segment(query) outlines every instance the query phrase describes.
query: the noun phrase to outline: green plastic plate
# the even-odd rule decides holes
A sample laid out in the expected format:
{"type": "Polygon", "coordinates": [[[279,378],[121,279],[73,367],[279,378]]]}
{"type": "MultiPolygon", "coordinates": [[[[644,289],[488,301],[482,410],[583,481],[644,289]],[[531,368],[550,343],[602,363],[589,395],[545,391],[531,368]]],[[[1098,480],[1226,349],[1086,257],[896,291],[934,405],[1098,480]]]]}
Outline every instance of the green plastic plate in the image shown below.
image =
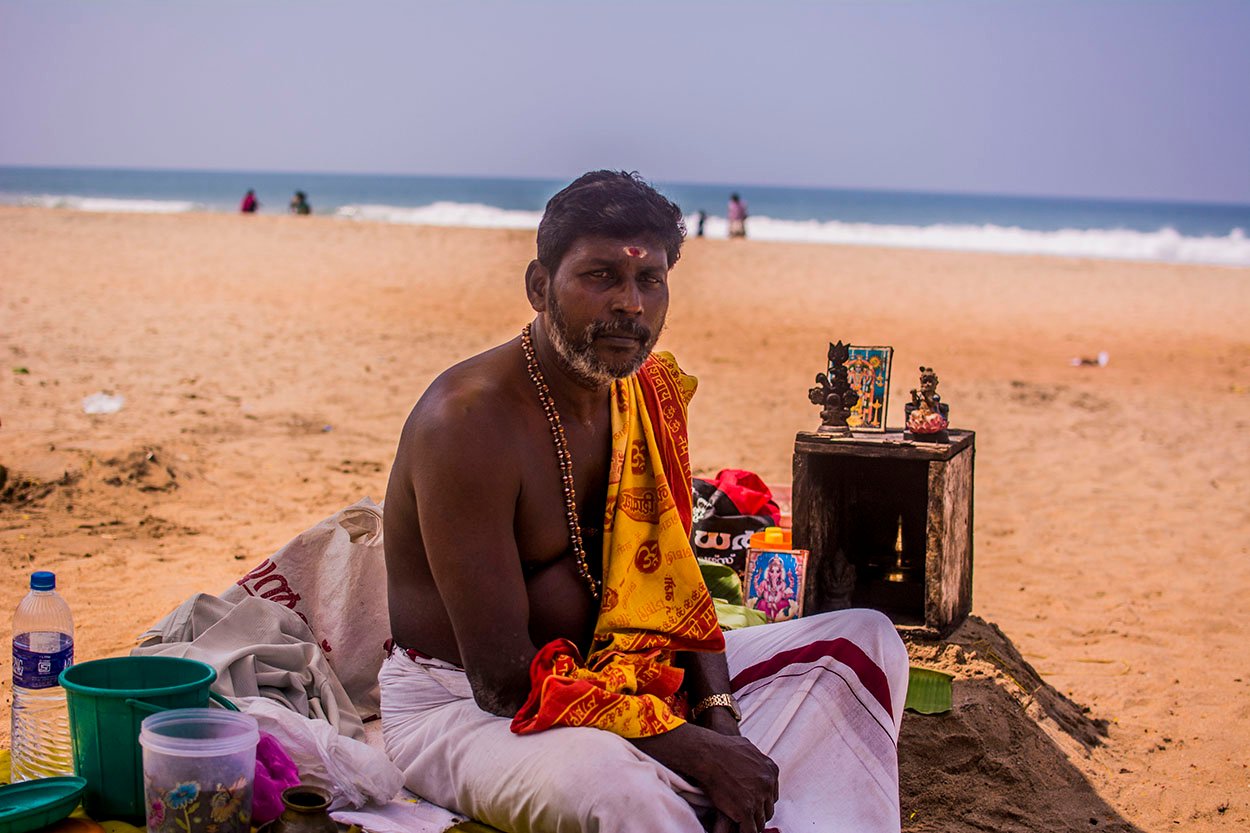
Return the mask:
{"type": "Polygon", "coordinates": [[[38,779],[0,786],[0,833],[25,833],[54,823],[68,817],[78,805],[86,784],[84,777],[64,776],[38,779]]]}

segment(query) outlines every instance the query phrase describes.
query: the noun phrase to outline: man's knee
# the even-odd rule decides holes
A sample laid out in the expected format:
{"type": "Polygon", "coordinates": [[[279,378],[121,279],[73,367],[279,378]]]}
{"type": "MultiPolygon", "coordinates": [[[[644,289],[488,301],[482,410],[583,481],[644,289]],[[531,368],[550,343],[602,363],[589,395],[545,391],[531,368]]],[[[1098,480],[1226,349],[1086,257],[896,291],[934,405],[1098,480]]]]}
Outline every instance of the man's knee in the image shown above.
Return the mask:
{"type": "Polygon", "coordinates": [[[584,791],[579,814],[584,821],[586,831],[598,830],[604,833],[648,833],[652,831],[702,831],[692,807],[674,791],[673,786],[661,777],[659,768],[651,763],[635,759],[592,768],[592,773],[582,773],[577,788],[584,791]]]}
{"type": "Polygon", "coordinates": [[[874,609],[858,608],[837,612],[843,619],[833,626],[843,629],[876,663],[886,673],[892,684],[901,676],[905,685],[908,666],[907,650],[893,622],[886,614],[874,609]]]}
{"type": "Polygon", "coordinates": [[[900,636],[896,626],[887,615],[879,611],[872,610],[864,612],[872,615],[872,627],[877,632],[881,645],[888,654],[887,658],[902,664],[905,670],[908,661],[907,649],[900,636]]]}
{"type": "Polygon", "coordinates": [[[689,804],[675,791],[671,773],[637,751],[628,741],[600,730],[587,728],[567,729],[554,730],[553,735],[578,736],[554,765],[544,768],[534,792],[547,807],[561,817],[554,828],[617,833],[645,833],[651,831],[697,831],[701,829],[689,804]]]}
{"type": "Polygon", "coordinates": [[[856,634],[855,641],[885,675],[890,693],[891,711],[896,717],[896,723],[903,707],[909,680],[909,658],[907,650],[894,624],[887,615],[877,610],[865,609],[844,610],[844,613],[853,616],[853,629],[856,634]]]}
{"type": "Polygon", "coordinates": [[[703,827],[691,806],[670,791],[665,794],[647,794],[623,792],[604,797],[586,814],[585,833],[596,831],[604,833],[703,833],[703,827]]]}

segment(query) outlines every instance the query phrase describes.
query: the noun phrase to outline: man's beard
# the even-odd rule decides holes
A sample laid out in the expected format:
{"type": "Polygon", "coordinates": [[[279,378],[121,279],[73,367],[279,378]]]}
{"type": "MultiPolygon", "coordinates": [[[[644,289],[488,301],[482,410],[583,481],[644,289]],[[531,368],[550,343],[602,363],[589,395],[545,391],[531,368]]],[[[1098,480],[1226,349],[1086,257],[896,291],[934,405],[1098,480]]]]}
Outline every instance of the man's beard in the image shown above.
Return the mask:
{"type": "Polygon", "coordinates": [[[663,328],[663,320],[654,332],[636,321],[621,321],[610,324],[596,321],[587,326],[581,333],[571,333],[557,301],[551,295],[548,309],[551,324],[547,331],[558,358],[566,370],[582,383],[592,387],[603,387],[618,379],[627,377],[638,371],[648,358],[663,328]],[[595,350],[595,340],[603,336],[622,336],[638,339],[639,345],[636,354],[613,361],[602,359],[595,350]]]}

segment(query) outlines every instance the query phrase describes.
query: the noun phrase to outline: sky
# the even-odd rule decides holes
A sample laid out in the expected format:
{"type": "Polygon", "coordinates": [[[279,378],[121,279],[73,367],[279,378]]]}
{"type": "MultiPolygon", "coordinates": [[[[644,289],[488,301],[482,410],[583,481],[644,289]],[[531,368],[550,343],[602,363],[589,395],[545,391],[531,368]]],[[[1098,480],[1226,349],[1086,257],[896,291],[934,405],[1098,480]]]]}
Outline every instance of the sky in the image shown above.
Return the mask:
{"type": "Polygon", "coordinates": [[[932,0],[792,1],[614,0],[266,2],[0,0],[0,165],[475,175],[565,179],[598,167],[635,169],[655,181],[753,184],[1250,203],[1250,0],[932,0]]]}

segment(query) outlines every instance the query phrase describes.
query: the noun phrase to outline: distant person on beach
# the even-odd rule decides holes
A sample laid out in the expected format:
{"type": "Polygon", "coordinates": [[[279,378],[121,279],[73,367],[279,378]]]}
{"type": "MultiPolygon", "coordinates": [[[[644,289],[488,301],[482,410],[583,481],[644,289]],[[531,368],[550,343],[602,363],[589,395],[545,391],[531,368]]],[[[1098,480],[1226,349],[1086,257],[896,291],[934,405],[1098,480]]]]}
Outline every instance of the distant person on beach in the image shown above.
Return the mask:
{"type": "Polygon", "coordinates": [[[705,211],[701,210],[697,214],[697,219],[696,236],[700,238],[704,237],[705,231],[705,225],[707,214],[705,211]]]}
{"type": "Polygon", "coordinates": [[[253,189],[248,189],[241,203],[240,208],[241,213],[256,213],[259,203],[256,197],[253,189]]]}
{"type": "Polygon", "coordinates": [[[379,677],[383,742],[410,789],[431,801],[504,830],[717,833],[812,830],[899,833],[898,736],[908,678],[908,653],[888,617],[876,611],[847,609],[724,633],[690,545],[692,485],[685,417],[697,384],[667,352],[652,352],[667,319],[670,278],[685,236],[681,210],[635,174],[600,170],[585,174],[549,200],[537,230],[536,255],[524,269],[524,293],[535,315],[517,337],[448,368],[424,391],[403,427],[385,497],[384,540],[391,637],[379,677]]]}
{"type": "Polygon", "coordinates": [[[308,202],[306,194],[301,190],[297,190],[291,200],[289,209],[292,214],[303,215],[311,214],[311,207],[308,202]]]}
{"type": "Polygon", "coordinates": [[[735,237],[746,238],[745,220],[748,218],[747,204],[741,200],[739,194],[733,193],[730,197],[728,207],[729,237],[735,237]]]}

